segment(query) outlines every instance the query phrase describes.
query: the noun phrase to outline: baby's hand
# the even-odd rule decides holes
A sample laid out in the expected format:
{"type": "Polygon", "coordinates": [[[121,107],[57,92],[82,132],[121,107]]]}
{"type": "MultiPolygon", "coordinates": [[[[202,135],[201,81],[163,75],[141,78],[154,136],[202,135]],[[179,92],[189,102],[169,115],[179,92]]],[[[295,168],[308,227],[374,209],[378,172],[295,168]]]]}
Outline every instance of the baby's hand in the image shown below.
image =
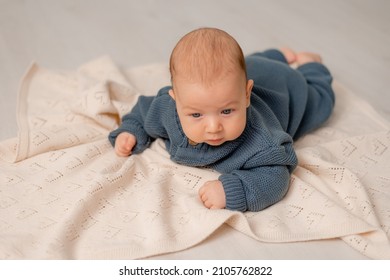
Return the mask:
{"type": "Polygon", "coordinates": [[[131,134],[126,132],[121,132],[117,137],[115,141],[115,151],[117,155],[123,157],[128,156],[131,154],[132,150],[136,143],[136,138],[135,136],[131,134]]]}
{"type": "Polygon", "coordinates": [[[226,207],[226,199],[224,189],[222,184],[220,180],[216,180],[212,181],[209,181],[204,184],[199,190],[199,196],[205,207],[209,208],[210,209],[222,209],[226,207]]]}

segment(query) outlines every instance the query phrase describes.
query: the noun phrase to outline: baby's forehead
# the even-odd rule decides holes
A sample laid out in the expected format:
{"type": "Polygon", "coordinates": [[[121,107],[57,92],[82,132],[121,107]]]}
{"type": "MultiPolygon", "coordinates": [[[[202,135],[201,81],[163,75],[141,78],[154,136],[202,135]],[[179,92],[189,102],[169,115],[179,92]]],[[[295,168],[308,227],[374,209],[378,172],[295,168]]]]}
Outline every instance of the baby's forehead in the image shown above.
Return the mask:
{"type": "Polygon", "coordinates": [[[238,82],[246,81],[246,73],[241,68],[230,65],[223,68],[223,64],[219,67],[215,67],[215,65],[209,65],[205,62],[202,66],[198,67],[191,67],[191,65],[183,65],[183,67],[178,67],[178,71],[174,72],[172,76],[172,83],[175,84],[189,84],[187,83],[197,84],[203,87],[209,87],[213,86],[218,83],[222,80],[228,81],[240,81],[238,82]]]}
{"type": "Polygon", "coordinates": [[[180,103],[184,105],[193,105],[197,104],[203,106],[215,104],[225,106],[237,102],[241,102],[243,97],[246,95],[246,90],[245,83],[242,83],[243,80],[236,76],[237,77],[221,78],[217,79],[211,83],[193,82],[183,79],[178,79],[173,87],[175,95],[180,99],[180,103]]]}

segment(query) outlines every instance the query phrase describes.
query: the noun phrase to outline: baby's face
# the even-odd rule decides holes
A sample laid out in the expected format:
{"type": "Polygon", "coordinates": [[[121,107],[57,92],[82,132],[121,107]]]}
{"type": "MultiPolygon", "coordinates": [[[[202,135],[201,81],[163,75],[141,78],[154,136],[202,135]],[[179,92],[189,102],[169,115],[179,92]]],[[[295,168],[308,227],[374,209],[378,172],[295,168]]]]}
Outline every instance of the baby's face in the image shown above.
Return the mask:
{"type": "Polygon", "coordinates": [[[250,103],[250,94],[254,83],[250,79],[247,83],[241,75],[228,74],[228,76],[218,80],[211,85],[206,86],[200,83],[192,83],[178,79],[175,80],[174,89],[170,91],[171,98],[175,98],[178,115],[185,134],[192,142],[199,143],[206,143],[213,146],[217,146],[237,138],[241,135],[245,128],[246,124],[246,110],[250,103]]]}

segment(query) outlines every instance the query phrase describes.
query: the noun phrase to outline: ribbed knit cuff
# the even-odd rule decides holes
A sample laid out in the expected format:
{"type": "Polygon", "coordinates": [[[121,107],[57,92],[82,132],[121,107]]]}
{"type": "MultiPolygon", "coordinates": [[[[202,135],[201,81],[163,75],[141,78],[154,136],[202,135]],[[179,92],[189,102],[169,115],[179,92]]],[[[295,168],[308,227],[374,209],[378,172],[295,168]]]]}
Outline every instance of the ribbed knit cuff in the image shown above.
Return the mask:
{"type": "Polygon", "coordinates": [[[243,212],[247,210],[247,206],[245,193],[240,179],[236,176],[228,174],[224,174],[219,177],[219,179],[223,185],[226,197],[226,209],[233,210],[235,210],[243,212]]]}

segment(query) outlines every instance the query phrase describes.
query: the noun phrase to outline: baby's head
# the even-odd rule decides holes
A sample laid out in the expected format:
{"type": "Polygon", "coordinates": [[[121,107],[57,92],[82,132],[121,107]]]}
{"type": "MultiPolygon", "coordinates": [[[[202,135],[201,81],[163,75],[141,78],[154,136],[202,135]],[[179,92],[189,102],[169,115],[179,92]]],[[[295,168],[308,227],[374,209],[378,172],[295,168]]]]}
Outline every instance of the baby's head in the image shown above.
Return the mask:
{"type": "Polygon", "coordinates": [[[246,81],[246,74],[245,61],[242,50],[234,38],[224,31],[213,28],[200,28],[187,34],[179,40],[172,52],[170,60],[170,69],[172,81],[174,84],[176,79],[183,79],[188,82],[200,82],[209,85],[215,82],[215,79],[221,78],[221,76],[230,73],[242,74],[246,81]]]}
{"type": "Polygon", "coordinates": [[[173,89],[169,91],[171,96],[175,100],[180,121],[185,134],[194,143],[207,143],[214,146],[220,145],[227,141],[233,140],[239,137],[245,129],[246,121],[246,109],[250,103],[250,95],[253,84],[252,80],[247,81],[245,62],[242,50],[234,38],[222,30],[211,28],[202,28],[193,31],[184,36],[177,44],[172,53],[170,61],[170,70],[173,89]]]}

